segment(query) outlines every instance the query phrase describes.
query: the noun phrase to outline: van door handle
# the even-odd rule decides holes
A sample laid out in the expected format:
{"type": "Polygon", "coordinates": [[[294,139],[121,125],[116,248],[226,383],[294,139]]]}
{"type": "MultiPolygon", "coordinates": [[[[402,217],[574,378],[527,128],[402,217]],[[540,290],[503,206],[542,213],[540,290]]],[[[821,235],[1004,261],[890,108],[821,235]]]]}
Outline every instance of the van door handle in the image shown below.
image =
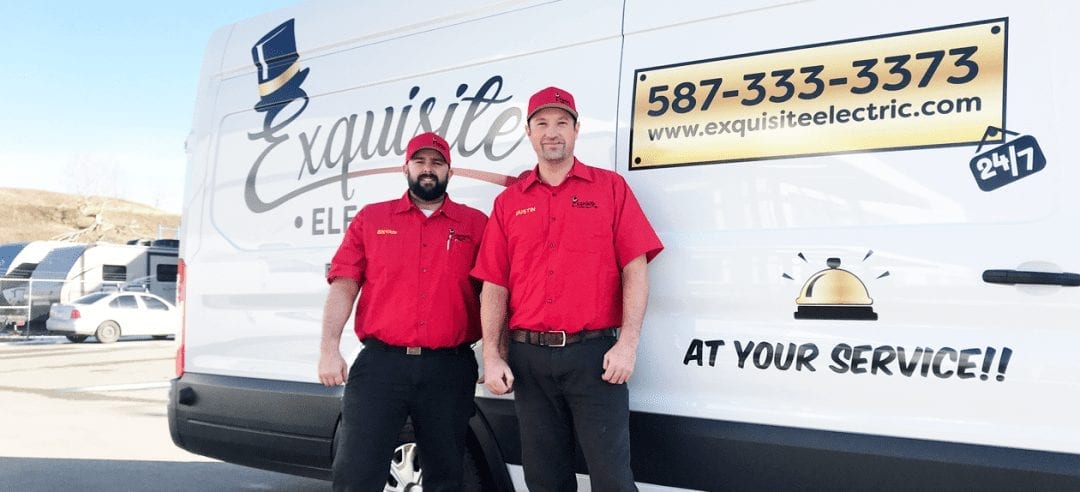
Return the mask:
{"type": "Polygon", "coordinates": [[[1080,274],[1067,272],[1061,273],[1038,272],[1001,269],[994,270],[985,270],[982,275],[982,279],[988,283],[1011,284],[1028,284],[1049,285],[1072,286],[1080,286],[1080,274]]]}

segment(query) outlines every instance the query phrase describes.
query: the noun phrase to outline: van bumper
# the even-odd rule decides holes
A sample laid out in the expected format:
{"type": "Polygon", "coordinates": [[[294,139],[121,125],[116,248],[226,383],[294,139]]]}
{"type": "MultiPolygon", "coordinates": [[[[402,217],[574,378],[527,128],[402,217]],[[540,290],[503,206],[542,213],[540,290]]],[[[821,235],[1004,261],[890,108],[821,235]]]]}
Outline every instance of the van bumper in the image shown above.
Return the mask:
{"type": "Polygon", "coordinates": [[[334,430],[340,415],[342,388],[327,388],[318,384],[189,373],[171,381],[168,409],[168,421],[172,440],[179,447],[193,453],[251,467],[327,480],[330,476],[334,430]]]}
{"type": "MultiPolygon", "coordinates": [[[[698,490],[981,490],[1080,490],[1080,455],[979,445],[767,425],[631,411],[630,422],[632,467],[635,479],[642,483],[698,490]]],[[[520,443],[517,433],[518,424],[511,399],[478,398],[477,403],[506,462],[515,465],[521,465],[520,443]]],[[[585,461],[578,448],[575,458],[577,473],[587,474],[585,461]]]]}

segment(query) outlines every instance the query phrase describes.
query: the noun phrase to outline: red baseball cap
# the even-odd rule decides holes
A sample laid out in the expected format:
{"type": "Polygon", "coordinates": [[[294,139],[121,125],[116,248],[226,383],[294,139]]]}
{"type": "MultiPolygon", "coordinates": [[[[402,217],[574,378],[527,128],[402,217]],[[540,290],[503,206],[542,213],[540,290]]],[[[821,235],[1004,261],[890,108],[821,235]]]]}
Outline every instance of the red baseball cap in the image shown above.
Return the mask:
{"type": "Polygon", "coordinates": [[[576,121],[578,115],[573,96],[568,91],[555,87],[547,87],[532,95],[529,100],[527,121],[539,110],[551,107],[560,108],[570,113],[576,121]]]}
{"type": "Polygon", "coordinates": [[[415,136],[410,140],[407,146],[406,156],[406,164],[419,150],[426,149],[433,149],[440,153],[449,167],[451,160],[449,146],[445,139],[433,132],[426,132],[415,136]]]}

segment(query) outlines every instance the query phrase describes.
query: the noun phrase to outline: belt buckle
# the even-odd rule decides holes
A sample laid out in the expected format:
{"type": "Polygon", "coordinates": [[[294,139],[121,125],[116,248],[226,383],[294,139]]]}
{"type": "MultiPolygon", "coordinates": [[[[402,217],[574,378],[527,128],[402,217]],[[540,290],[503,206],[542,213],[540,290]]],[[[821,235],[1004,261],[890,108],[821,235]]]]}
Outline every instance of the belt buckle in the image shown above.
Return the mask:
{"type": "Polygon", "coordinates": [[[422,349],[421,347],[413,347],[409,346],[411,347],[406,347],[406,354],[409,355],[421,355],[422,349]]]}
{"type": "Polygon", "coordinates": [[[561,335],[562,339],[560,343],[556,344],[547,344],[547,346],[552,347],[566,347],[566,338],[567,340],[566,332],[560,330],[556,331],[548,331],[544,334],[554,334],[556,333],[561,335]]]}

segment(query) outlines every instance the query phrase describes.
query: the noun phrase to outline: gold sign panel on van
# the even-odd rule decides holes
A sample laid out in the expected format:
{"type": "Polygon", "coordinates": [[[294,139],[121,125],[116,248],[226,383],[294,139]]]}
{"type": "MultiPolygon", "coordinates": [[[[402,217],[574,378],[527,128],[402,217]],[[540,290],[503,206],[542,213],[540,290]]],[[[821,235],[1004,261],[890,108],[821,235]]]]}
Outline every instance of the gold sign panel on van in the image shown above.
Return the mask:
{"type": "Polygon", "coordinates": [[[977,144],[988,127],[1004,127],[1007,18],[958,25],[719,58],[636,70],[632,114],[631,169],[844,153],[977,144]]]}

